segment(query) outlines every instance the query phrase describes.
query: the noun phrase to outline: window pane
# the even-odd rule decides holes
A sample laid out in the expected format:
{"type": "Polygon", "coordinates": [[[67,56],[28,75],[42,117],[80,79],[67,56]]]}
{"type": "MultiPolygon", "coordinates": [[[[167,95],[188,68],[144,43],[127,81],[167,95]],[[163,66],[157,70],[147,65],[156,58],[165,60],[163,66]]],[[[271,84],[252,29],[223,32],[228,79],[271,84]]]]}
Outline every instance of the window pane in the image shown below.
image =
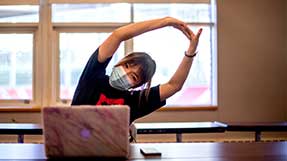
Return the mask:
{"type": "Polygon", "coordinates": [[[39,9],[38,5],[11,5],[1,6],[0,4],[0,22],[38,22],[39,20],[39,9]]]}
{"type": "Polygon", "coordinates": [[[209,22],[211,21],[210,16],[211,18],[210,11],[210,4],[202,4],[198,3],[194,4],[181,4],[183,3],[178,4],[174,4],[170,3],[172,4],[134,4],[134,21],[139,21],[151,19],[156,18],[161,18],[167,16],[171,16],[179,19],[186,22],[209,22]]]}
{"type": "Polygon", "coordinates": [[[130,4],[124,3],[105,3],[101,4],[53,4],[52,7],[52,21],[55,22],[130,22],[130,4]]]}
{"type": "MultiPolygon", "coordinates": [[[[155,75],[152,81],[152,84],[155,85],[162,83],[166,83],[171,77],[176,70],[179,64],[184,56],[184,51],[186,51],[188,47],[189,43],[188,39],[180,32],[172,28],[166,28],[150,32],[143,35],[135,38],[134,46],[135,51],[144,51],[149,53],[155,60],[157,64],[157,67],[155,75]]],[[[196,105],[211,105],[211,45],[210,30],[209,26],[205,26],[207,27],[203,27],[203,32],[200,38],[200,42],[198,48],[199,53],[194,60],[191,70],[187,79],[181,91],[176,94],[167,100],[167,105],[179,106],[196,105]]],[[[199,28],[191,27],[193,31],[197,32],[199,28]]]]}
{"type": "MultiPolygon", "coordinates": [[[[72,98],[80,76],[88,60],[91,55],[97,48],[107,37],[110,33],[60,33],[60,98],[63,99],[72,99],[72,98]]],[[[116,64],[124,55],[124,49],[122,44],[117,52],[113,57],[108,66],[106,72],[110,75],[113,65],[116,64]]]]}
{"type": "Polygon", "coordinates": [[[0,45],[1,43],[0,50],[0,99],[32,99],[32,82],[33,74],[32,76],[33,71],[32,66],[33,68],[33,34],[0,34],[0,45]]]}

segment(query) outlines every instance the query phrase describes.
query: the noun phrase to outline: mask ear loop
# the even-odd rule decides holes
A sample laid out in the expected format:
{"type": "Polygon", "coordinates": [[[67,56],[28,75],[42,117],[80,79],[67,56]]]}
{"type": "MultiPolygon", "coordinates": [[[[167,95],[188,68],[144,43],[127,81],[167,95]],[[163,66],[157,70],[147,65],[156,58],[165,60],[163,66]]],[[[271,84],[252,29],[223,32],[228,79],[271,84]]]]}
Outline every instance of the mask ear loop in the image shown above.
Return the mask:
{"type": "Polygon", "coordinates": [[[143,90],[145,89],[146,83],[143,83],[145,84],[141,85],[140,89],[143,90]]]}
{"type": "Polygon", "coordinates": [[[136,92],[136,89],[139,89],[141,91],[143,91],[146,87],[146,83],[144,83],[144,84],[136,88],[129,88],[131,89],[127,90],[131,92],[132,95],[135,90],[136,92]]]}

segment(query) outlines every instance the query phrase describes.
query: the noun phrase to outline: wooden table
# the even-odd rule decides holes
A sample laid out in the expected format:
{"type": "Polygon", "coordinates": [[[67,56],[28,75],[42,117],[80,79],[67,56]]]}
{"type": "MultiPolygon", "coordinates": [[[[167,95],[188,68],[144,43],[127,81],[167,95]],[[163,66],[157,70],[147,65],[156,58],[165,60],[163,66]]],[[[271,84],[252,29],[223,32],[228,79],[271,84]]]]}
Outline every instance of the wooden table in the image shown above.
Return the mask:
{"type": "Polygon", "coordinates": [[[18,143],[24,143],[24,135],[42,135],[42,128],[39,124],[27,123],[1,123],[0,126],[0,134],[5,134],[9,135],[13,134],[14,135],[18,135],[18,143]]]}
{"type": "Polygon", "coordinates": [[[135,127],[137,132],[137,134],[176,134],[176,141],[178,142],[182,142],[182,133],[212,133],[223,132],[225,131],[227,126],[226,124],[214,121],[215,122],[167,122],[147,123],[135,123],[135,127]]]}
{"type": "Polygon", "coordinates": [[[287,133],[287,122],[244,122],[246,123],[238,122],[228,122],[230,123],[225,123],[228,125],[226,130],[229,131],[244,132],[252,131],[250,132],[255,132],[255,140],[256,142],[261,141],[261,133],[265,131],[272,132],[281,132],[286,131],[287,133]]]}
{"type": "MultiPolygon", "coordinates": [[[[252,143],[139,143],[131,144],[130,154],[129,161],[142,161],[146,160],[155,161],[287,161],[287,142],[254,142],[252,143]],[[160,156],[152,156],[146,157],[141,154],[139,149],[142,147],[153,147],[159,150],[163,154],[160,156]]],[[[30,159],[28,160],[46,159],[44,145],[42,144],[0,144],[0,159],[14,160],[17,159],[30,159]]],[[[91,159],[96,161],[99,160],[103,161],[112,159],[85,158],[85,160],[91,159]]],[[[121,160],[126,160],[124,159],[118,159],[121,160]]]]}

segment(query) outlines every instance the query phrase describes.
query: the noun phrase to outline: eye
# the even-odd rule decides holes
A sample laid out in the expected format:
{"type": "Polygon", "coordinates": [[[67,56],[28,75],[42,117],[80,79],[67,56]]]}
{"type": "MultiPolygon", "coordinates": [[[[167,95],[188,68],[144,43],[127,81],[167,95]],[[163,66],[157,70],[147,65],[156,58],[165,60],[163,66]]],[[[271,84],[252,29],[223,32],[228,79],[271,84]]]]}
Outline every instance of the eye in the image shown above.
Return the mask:
{"type": "Polygon", "coordinates": [[[129,64],[127,63],[125,63],[125,68],[129,68],[129,64]]]}
{"type": "Polygon", "coordinates": [[[134,83],[138,82],[138,76],[134,73],[130,73],[129,76],[130,80],[134,82],[134,83]]]}
{"type": "Polygon", "coordinates": [[[134,75],[132,75],[132,77],[133,81],[137,81],[137,77],[134,75]]]}

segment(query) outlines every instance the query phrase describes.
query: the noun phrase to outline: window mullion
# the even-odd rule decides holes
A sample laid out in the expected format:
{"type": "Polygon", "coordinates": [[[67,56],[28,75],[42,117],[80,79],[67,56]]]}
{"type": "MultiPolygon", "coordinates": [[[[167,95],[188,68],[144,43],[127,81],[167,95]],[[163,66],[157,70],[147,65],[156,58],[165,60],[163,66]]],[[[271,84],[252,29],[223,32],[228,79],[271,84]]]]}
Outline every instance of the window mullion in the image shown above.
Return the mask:
{"type": "Polygon", "coordinates": [[[59,32],[55,31],[53,31],[52,34],[52,38],[51,42],[52,44],[51,59],[52,61],[51,66],[53,73],[51,76],[52,80],[51,78],[52,85],[51,83],[51,92],[53,97],[51,99],[51,104],[54,105],[61,103],[60,99],[59,95],[60,97],[59,91],[60,93],[60,59],[59,61],[60,56],[59,39],[59,32]]]}
{"type": "Polygon", "coordinates": [[[33,52],[33,88],[33,98],[32,103],[35,105],[39,106],[41,103],[41,90],[40,90],[42,85],[41,83],[43,82],[37,80],[41,80],[41,69],[42,69],[40,60],[39,39],[39,30],[37,30],[34,34],[33,45],[34,43],[33,52]]]}
{"type": "Polygon", "coordinates": [[[133,51],[133,39],[130,39],[124,42],[126,43],[124,44],[125,48],[125,54],[127,54],[133,51]]]}
{"type": "Polygon", "coordinates": [[[42,106],[46,106],[50,104],[51,96],[51,77],[52,73],[51,68],[51,33],[52,29],[51,20],[51,5],[49,5],[47,1],[43,0],[40,0],[40,13],[39,24],[40,22],[39,28],[41,40],[40,48],[41,58],[42,69],[41,74],[42,87],[41,100],[41,104],[42,106]]]}

